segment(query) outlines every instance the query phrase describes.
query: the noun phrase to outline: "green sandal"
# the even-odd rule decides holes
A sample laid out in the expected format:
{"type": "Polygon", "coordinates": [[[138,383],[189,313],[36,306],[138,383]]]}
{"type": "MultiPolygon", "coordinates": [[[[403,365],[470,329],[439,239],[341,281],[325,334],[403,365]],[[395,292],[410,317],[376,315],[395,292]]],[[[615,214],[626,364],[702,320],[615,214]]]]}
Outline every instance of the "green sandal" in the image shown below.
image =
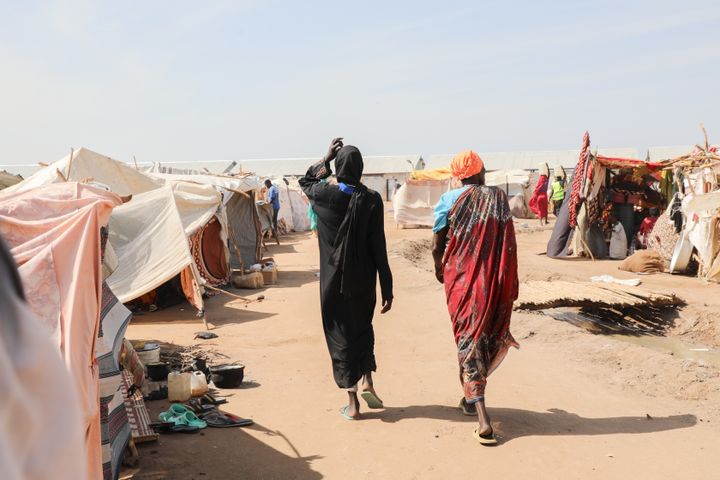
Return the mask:
{"type": "Polygon", "coordinates": [[[159,417],[160,421],[168,423],[172,423],[176,426],[195,427],[201,429],[207,427],[207,423],[199,418],[198,416],[184,405],[175,403],[177,404],[172,404],[169,410],[165,412],[160,412],[159,417]]]}
{"type": "Polygon", "coordinates": [[[207,422],[199,418],[195,413],[189,411],[182,415],[177,418],[181,421],[183,425],[186,425],[192,427],[196,427],[202,429],[207,427],[207,422]]]}
{"type": "Polygon", "coordinates": [[[374,409],[380,409],[384,408],[384,404],[377,396],[377,395],[370,391],[361,391],[361,396],[367,404],[369,408],[374,409]]]}

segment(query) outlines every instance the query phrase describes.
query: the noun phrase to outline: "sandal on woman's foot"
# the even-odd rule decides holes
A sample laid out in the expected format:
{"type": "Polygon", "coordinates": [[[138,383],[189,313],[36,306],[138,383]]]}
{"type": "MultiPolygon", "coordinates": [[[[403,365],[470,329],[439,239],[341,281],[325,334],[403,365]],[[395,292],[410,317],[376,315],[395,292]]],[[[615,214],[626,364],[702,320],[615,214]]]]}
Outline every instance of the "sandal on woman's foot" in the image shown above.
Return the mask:
{"type": "Polygon", "coordinates": [[[349,406],[345,406],[340,409],[340,415],[347,420],[358,420],[359,418],[359,414],[357,418],[352,416],[348,413],[349,406]]]}
{"type": "Polygon", "coordinates": [[[463,414],[463,415],[470,416],[477,416],[477,411],[473,405],[468,404],[465,398],[463,397],[459,403],[458,407],[460,408],[463,414]]]}
{"type": "Polygon", "coordinates": [[[479,443],[485,446],[490,446],[499,444],[492,429],[488,434],[480,435],[479,431],[479,427],[476,427],[473,432],[472,435],[479,443]]]}
{"type": "Polygon", "coordinates": [[[374,392],[367,390],[361,392],[361,396],[367,404],[369,408],[374,409],[380,409],[384,408],[384,404],[374,392]]]}

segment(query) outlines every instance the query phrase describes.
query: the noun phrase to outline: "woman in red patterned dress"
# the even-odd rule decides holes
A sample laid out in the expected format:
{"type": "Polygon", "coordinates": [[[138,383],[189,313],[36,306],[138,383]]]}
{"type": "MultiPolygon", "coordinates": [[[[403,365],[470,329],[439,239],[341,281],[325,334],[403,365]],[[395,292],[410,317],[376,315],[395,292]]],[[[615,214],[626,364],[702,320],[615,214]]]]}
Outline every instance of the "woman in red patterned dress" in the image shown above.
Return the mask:
{"type": "Polygon", "coordinates": [[[464,412],[478,416],[479,424],[472,434],[480,443],[485,445],[497,443],[485,404],[485,390],[487,378],[502,361],[511,346],[518,346],[509,330],[512,307],[518,292],[517,255],[514,228],[506,193],[501,189],[484,185],[485,170],[481,158],[474,152],[468,151],[455,156],[451,166],[452,174],[463,182],[462,190],[447,192],[436,208],[436,221],[434,229],[433,254],[437,279],[445,285],[448,309],[451,317],[454,335],[458,350],[458,358],[464,394],[461,404],[464,412]]]}

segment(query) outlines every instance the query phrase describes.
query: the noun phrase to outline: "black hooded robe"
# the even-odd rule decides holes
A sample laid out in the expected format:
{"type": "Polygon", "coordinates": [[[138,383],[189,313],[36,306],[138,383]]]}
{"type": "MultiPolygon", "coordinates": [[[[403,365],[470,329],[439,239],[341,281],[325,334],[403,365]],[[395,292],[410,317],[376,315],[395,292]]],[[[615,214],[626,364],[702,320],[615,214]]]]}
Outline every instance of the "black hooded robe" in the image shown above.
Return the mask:
{"type": "Polygon", "coordinates": [[[320,182],[331,174],[329,166],[322,162],[312,166],[299,182],[317,216],[320,257],[320,286],[323,327],[332,362],[334,378],[339,388],[350,388],[357,384],[363,375],[376,370],[372,321],[376,304],[376,288],[379,275],[383,301],[392,299],[392,276],[388,261],[384,228],[384,207],[381,195],[360,184],[363,166],[361,154],[355,147],[345,146],[338,153],[336,164],[338,181],[356,187],[352,195],[344,192],[336,185],[320,182]]]}

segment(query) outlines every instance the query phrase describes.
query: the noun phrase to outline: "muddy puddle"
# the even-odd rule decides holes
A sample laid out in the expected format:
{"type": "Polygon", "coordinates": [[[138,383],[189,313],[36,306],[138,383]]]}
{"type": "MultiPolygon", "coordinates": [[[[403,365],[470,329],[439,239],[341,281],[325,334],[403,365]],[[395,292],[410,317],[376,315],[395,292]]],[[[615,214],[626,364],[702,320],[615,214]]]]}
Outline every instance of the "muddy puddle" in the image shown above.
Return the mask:
{"type": "Polygon", "coordinates": [[[543,314],[560,321],[564,321],[586,330],[594,334],[605,335],[619,341],[635,344],[681,358],[704,362],[720,369],[720,349],[715,349],[702,345],[695,345],[689,344],[678,337],[665,336],[666,332],[672,327],[679,316],[679,312],[674,308],[658,308],[647,306],[622,309],[557,308],[542,310],[543,314]]]}

